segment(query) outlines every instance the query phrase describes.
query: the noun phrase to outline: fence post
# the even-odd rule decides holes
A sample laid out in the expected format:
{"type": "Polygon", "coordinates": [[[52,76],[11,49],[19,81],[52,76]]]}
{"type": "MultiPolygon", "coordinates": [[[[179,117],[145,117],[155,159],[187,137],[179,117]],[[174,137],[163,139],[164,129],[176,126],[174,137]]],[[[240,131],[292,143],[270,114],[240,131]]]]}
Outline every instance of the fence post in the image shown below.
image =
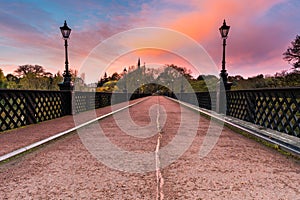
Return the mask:
{"type": "Polygon", "coordinates": [[[224,85],[222,81],[220,81],[217,83],[216,90],[216,112],[222,114],[226,114],[227,103],[226,100],[227,100],[226,95],[226,91],[224,85]]]}
{"type": "Polygon", "coordinates": [[[74,102],[75,104],[74,92],[72,91],[62,91],[64,96],[64,101],[62,105],[63,105],[65,111],[65,115],[74,115],[75,110],[75,106],[74,102]]]}

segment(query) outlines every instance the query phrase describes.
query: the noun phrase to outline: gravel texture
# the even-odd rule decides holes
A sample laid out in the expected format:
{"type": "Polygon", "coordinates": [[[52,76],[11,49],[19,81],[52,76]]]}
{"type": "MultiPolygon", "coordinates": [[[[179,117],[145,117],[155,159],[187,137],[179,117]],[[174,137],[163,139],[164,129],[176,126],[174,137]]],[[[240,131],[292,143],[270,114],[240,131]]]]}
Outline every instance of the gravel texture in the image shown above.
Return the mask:
{"type": "MultiPolygon", "coordinates": [[[[284,156],[277,152],[227,129],[223,128],[219,137],[217,133],[220,126],[211,122],[210,127],[216,134],[209,135],[209,139],[216,139],[217,143],[207,156],[200,158],[199,151],[204,142],[209,126],[210,121],[201,117],[195,112],[184,108],[180,109],[179,105],[163,97],[154,96],[129,109],[131,118],[137,126],[130,125],[127,131],[134,133],[154,133],[148,137],[136,137],[136,135],[130,135],[117,123],[126,122],[125,111],[106,118],[97,123],[81,129],[82,135],[97,133],[97,127],[101,127],[106,137],[110,142],[124,151],[139,153],[153,153],[153,165],[157,170],[136,173],[113,169],[89,152],[76,132],[42,147],[21,157],[0,165],[0,199],[294,199],[300,199],[300,166],[299,161],[284,156]],[[193,141],[178,159],[175,154],[180,150],[178,146],[185,146],[188,141],[193,141]],[[159,165],[154,153],[160,137],[159,165]],[[179,131],[179,141],[172,146],[179,131]],[[171,164],[167,164],[171,157],[177,158],[171,164]],[[196,123],[197,127],[195,135],[191,134],[196,123]],[[180,129],[181,125],[185,129],[180,129]]],[[[51,121],[31,126],[32,133],[39,133],[43,130],[56,130],[74,126],[74,123],[68,116],[66,120],[51,121]]],[[[0,143],[7,141],[22,133],[19,128],[11,137],[0,133],[0,143]]],[[[121,158],[114,156],[116,152],[111,151],[112,162],[120,162],[121,158]]],[[[1,144],[0,152],[8,152],[6,148],[15,149],[1,144]]],[[[26,136],[9,144],[16,144],[27,138],[30,134],[26,136]]],[[[103,108],[96,112],[103,113],[108,112],[111,108],[103,108]]],[[[141,161],[139,166],[131,166],[141,169],[147,165],[141,161]]],[[[128,161],[123,166],[135,163],[135,157],[128,161]]],[[[101,149],[102,145],[100,143],[97,148],[101,149]]],[[[39,139],[40,135],[33,138],[39,139]]]]}

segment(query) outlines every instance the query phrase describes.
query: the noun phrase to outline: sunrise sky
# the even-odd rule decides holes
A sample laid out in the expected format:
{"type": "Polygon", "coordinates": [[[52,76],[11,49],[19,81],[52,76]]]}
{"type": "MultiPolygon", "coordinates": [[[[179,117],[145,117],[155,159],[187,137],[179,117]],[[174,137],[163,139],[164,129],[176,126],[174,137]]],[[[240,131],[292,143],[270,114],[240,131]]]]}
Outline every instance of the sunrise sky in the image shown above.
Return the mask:
{"type": "MultiPolygon", "coordinates": [[[[229,75],[241,75],[245,77],[253,76],[261,73],[272,75],[283,70],[288,70],[292,67],[282,59],[282,54],[300,32],[300,17],[299,13],[300,5],[300,0],[208,0],[141,0],[133,1],[111,0],[87,0],[83,1],[67,0],[19,0],[0,0],[0,66],[5,73],[11,73],[17,66],[27,64],[36,64],[44,66],[50,72],[64,71],[64,49],[63,42],[59,28],[66,19],[68,24],[72,31],[69,42],[69,57],[70,67],[79,71],[91,51],[104,41],[116,34],[136,28],[153,27],[167,28],[189,37],[203,47],[219,69],[221,68],[222,44],[219,30],[224,18],[231,27],[227,41],[226,52],[226,65],[229,75]]],[[[175,64],[185,67],[190,67],[188,63],[178,56],[172,55],[172,48],[177,45],[175,41],[168,46],[168,52],[152,49],[141,50],[124,55],[116,59],[106,71],[111,72],[116,71],[121,72],[124,67],[136,64],[138,57],[141,57],[142,63],[150,64],[175,64]]],[[[111,44],[110,51],[119,51],[111,44]]],[[[99,55],[98,59],[106,59],[104,54],[99,55]]],[[[161,35],[161,43],[166,42],[165,38],[161,35]]],[[[98,68],[106,68],[99,63],[98,68]]],[[[142,37],[146,40],[148,36],[146,34],[142,37]]],[[[196,53],[191,50],[190,54],[196,53]]]]}

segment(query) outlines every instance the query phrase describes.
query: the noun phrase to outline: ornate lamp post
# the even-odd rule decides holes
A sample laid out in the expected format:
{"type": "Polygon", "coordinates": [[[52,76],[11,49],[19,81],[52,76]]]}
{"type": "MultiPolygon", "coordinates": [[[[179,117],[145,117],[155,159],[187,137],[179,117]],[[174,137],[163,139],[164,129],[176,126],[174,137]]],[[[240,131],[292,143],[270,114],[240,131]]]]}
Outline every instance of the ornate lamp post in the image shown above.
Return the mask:
{"type": "Polygon", "coordinates": [[[181,87],[180,92],[183,93],[184,91],[184,87],[183,83],[184,77],[184,70],[182,69],[180,69],[181,77],[181,87]]]}
{"type": "Polygon", "coordinates": [[[171,81],[172,87],[171,96],[173,99],[174,96],[174,92],[175,94],[174,89],[174,79],[172,79],[171,81]]]}
{"type": "Polygon", "coordinates": [[[225,65],[225,53],[226,39],[227,39],[230,27],[231,26],[227,26],[226,23],[225,18],[223,24],[219,29],[220,33],[222,38],[223,38],[223,52],[222,65],[222,69],[220,75],[220,76],[222,79],[225,89],[226,90],[230,90],[232,83],[229,83],[228,80],[228,73],[226,72],[225,65]]]}
{"type": "Polygon", "coordinates": [[[126,66],[123,71],[124,77],[124,87],[123,92],[126,93],[127,93],[127,71],[126,66]]]}
{"type": "Polygon", "coordinates": [[[140,93],[140,81],[141,80],[137,79],[137,85],[138,89],[137,92],[139,96],[140,93]]]}
{"type": "Polygon", "coordinates": [[[71,31],[71,30],[67,25],[66,20],[64,23],[64,26],[60,27],[61,32],[64,40],[65,42],[65,70],[63,74],[64,79],[62,83],[59,83],[60,90],[73,90],[74,86],[71,79],[71,75],[69,70],[68,53],[67,49],[68,45],[67,39],[68,41],[71,31]]]}

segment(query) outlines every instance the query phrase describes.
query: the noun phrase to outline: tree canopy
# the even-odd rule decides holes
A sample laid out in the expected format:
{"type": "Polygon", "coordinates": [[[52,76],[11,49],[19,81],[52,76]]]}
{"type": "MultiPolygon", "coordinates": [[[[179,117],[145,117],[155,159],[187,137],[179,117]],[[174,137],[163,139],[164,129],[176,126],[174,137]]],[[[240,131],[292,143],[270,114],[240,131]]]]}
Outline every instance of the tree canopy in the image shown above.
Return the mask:
{"type": "Polygon", "coordinates": [[[283,53],[283,59],[288,62],[295,68],[300,68],[300,36],[298,35],[297,35],[294,41],[291,42],[291,46],[289,46],[287,50],[283,53]]]}
{"type": "MultiPolygon", "coordinates": [[[[107,92],[122,92],[126,91],[131,92],[154,93],[168,93],[172,91],[175,93],[184,92],[197,92],[214,91],[220,78],[213,75],[199,75],[196,79],[191,75],[191,71],[183,67],[176,66],[175,64],[170,64],[157,68],[146,68],[144,65],[139,68],[132,66],[125,71],[124,70],[120,73],[115,72],[109,77],[106,72],[103,77],[99,80],[98,84],[95,83],[88,86],[84,83],[84,75],[83,73],[79,79],[77,76],[78,72],[71,69],[72,79],[75,84],[75,90],[82,91],[94,90],[97,84],[96,91],[107,92]]],[[[0,67],[0,88],[15,89],[49,90],[59,90],[58,83],[63,82],[63,77],[60,72],[53,74],[45,70],[42,66],[36,65],[21,65],[16,69],[14,74],[7,74],[6,77],[0,67]]],[[[248,78],[247,79],[239,75],[233,76],[229,76],[228,80],[233,83],[232,90],[238,90],[260,88],[300,87],[300,71],[295,67],[293,71],[286,71],[278,72],[273,75],[265,75],[261,74],[248,78]]]]}

